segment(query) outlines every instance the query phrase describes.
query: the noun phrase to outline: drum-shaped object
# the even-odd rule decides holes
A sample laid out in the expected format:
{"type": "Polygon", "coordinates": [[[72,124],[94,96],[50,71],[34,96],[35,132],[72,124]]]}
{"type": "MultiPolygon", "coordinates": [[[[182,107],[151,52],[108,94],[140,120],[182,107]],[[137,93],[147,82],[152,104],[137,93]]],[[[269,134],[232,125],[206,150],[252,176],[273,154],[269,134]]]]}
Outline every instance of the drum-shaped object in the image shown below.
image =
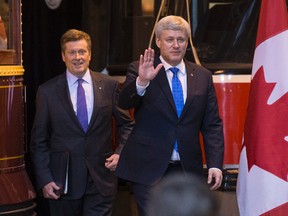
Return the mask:
{"type": "Polygon", "coordinates": [[[0,215],[34,215],[33,210],[35,206],[33,200],[36,196],[35,192],[25,169],[24,155],[26,150],[25,111],[25,87],[23,84],[23,78],[24,70],[22,66],[0,66],[0,147],[0,215]]]}
{"type": "Polygon", "coordinates": [[[217,75],[213,75],[213,80],[217,96],[219,108],[220,115],[222,119],[223,123],[224,141],[225,145],[224,164],[223,181],[222,188],[225,190],[235,190],[236,188],[238,173],[240,153],[243,139],[244,127],[248,102],[250,87],[251,75],[237,74],[226,75],[224,74],[217,75]]]}

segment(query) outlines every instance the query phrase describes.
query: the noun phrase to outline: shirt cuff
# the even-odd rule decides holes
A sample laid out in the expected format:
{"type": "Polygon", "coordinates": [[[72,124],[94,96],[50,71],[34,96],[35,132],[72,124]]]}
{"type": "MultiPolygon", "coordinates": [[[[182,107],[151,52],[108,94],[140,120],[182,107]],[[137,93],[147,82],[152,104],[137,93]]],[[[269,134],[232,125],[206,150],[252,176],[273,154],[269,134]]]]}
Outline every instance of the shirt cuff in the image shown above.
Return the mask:
{"type": "Polygon", "coordinates": [[[150,83],[150,81],[146,86],[142,86],[138,85],[138,81],[139,77],[137,77],[136,82],[136,87],[137,93],[139,96],[143,96],[145,94],[147,86],[148,87],[150,83]]]}
{"type": "Polygon", "coordinates": [[[222,174],[222,170],[218,168],[212,167],[213,168],[209,168],[210,171],[210,169],[219,170],[222,174]]]}

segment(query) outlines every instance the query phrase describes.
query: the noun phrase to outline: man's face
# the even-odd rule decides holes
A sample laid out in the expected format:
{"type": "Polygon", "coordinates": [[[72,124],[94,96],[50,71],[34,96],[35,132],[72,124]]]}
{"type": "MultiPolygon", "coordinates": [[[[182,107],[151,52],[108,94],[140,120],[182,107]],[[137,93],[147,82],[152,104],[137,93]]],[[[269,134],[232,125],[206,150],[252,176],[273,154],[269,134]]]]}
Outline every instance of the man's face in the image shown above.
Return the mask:
{"type": "Polygon", "coordinates": [[[88,49],[88,45],[86,41],[87,40],[81,39],[83,40],[67,42],[65,45],[65,49],[62,53],[62,59],[65,63],[67,68],[74,76],[78,77],[82,77],[85,73],[89,65],[91,58],[91,54],[89,50],[88,49]]]}
{"type": "Polygon", "coordinates": [[[158,47],[160,50],[161,55],[167,63],[168,63],[173,66],[175,66],[179,64],[183,58],[186,52],[186,49],[188,45],[188,38],[185,32],[185,31],[164,30],[161,35],[160,38],[156,38],[156,43],[158,47]]]}

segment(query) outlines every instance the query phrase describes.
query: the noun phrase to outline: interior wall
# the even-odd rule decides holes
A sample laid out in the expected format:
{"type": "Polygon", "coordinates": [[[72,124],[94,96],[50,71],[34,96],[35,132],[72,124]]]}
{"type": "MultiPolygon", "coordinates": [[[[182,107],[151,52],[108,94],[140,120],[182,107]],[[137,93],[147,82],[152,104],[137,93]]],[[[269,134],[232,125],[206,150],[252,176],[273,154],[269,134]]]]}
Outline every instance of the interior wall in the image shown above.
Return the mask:
{"type": "Polygon", "coordinates": [[[109,35],[109,29],[108,27],[110,22],[111,4],[111,0],[82,0],[82,29],[90,35],[92,43],[92,52],[90,66],[91,69],[98,72],[101,72],[105,70],[107,65],[107,55],[109,35]]]}

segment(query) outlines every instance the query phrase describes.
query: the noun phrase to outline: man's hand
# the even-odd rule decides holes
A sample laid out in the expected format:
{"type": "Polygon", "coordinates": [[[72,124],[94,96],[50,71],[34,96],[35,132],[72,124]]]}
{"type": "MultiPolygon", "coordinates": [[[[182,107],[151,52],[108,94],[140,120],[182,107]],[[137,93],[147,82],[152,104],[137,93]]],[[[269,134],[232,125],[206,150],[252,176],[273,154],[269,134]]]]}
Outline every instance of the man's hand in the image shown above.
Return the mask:
{"type": "Polygon", "coordinates": [[[141,86],[145,86],[151,81],[149,80],[153,80],[160,70],[163,65],[162,63],[157,65],[156,70],[154,67],[154,59],[155,53],[154,55],[154,50],[150,48],[149,48],[145,50],[144,55],[140,55],[139,66],[139,73],[138,82],[137,84],[141,86]]]}
{"type": "Polygon", "coordinates": [[[119,154],[115,154],[111,155],[108,159],[107,157],[105,164],[105,167],[111,171],[115,171],[116,168],[119,160],[119,154]]]}
{"type": "Polygon", "coordinates": [[[57,191],[60,190],[60,187],[55,184],[55,182],[51,182],[49,183],[43,187],[42,191],[45,198],[52,199],[53,199],[57,200],[60,196],[61,195],[57,194],[57,191]]]}
{"type": "Polygon", "coordinates": [[[222,175],[222,171],[218,169],[214,168],[210,168],[208,172],[208,179],[207,183],[210,184],[211,184],[213,179],[215,180],[215,182],[211,187],[210,189],[212,190],[216,190],[217,189],[221,186],[223,177],[222,175]]]}

